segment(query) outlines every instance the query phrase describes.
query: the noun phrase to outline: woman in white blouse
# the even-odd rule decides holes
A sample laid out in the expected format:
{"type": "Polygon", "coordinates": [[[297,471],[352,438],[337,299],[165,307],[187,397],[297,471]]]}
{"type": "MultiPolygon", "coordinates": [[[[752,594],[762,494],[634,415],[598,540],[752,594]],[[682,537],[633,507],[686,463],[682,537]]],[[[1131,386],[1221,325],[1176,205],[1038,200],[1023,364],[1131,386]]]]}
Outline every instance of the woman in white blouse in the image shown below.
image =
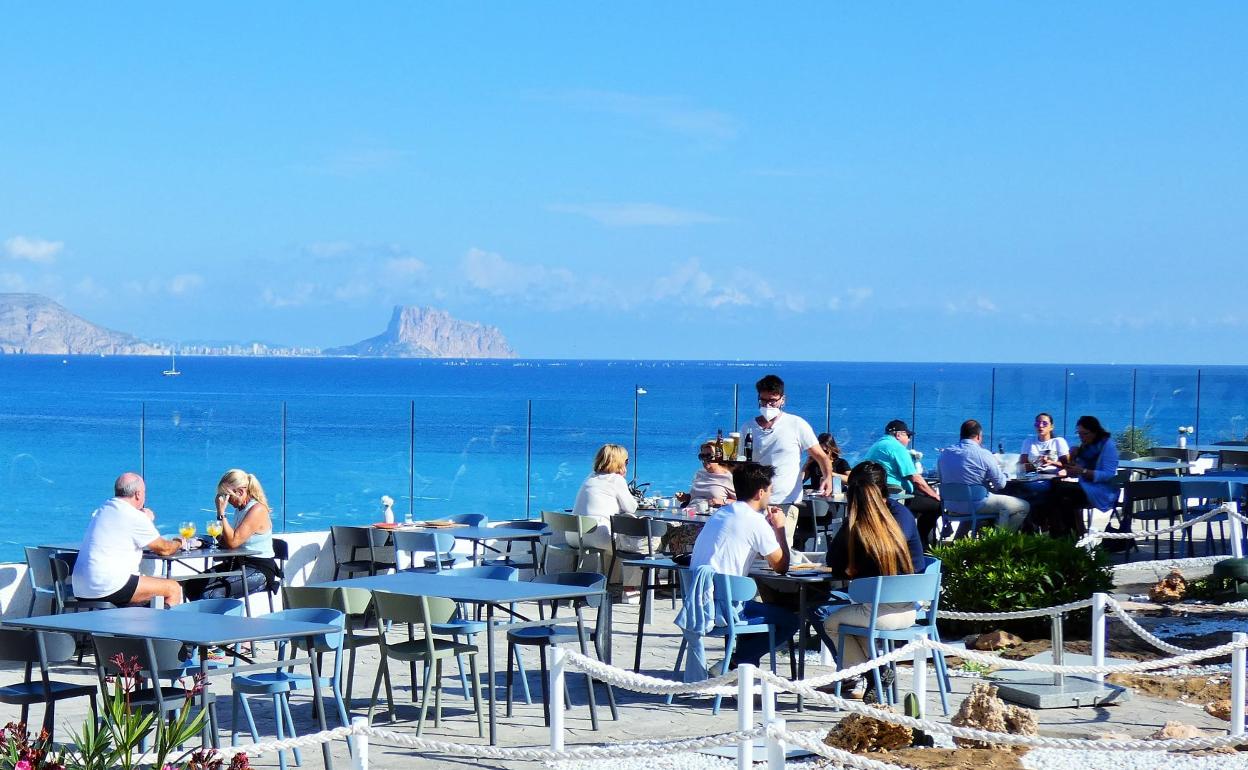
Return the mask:
{"type": "Polygon", "coordinates": [[[1041,413],[1035,416],[1034,426],[1037,435],[1027,438],[1022,444],[1020,461],[1026,470],[1052,473],[1056,473],[1061,468],[1061,460],[1070,453],[1069,445],[1063,437],[1053,435],[1053,417],[1047,413],[1041,413]]]}
{"type": "MultiPolygon", "coordinates": [[[[609,565],[614,548],[611,526],[611,517],[620,514],[634,514],[638,506],[638,502],[630,490],[625,477],[629,460],[627,450],[622,446],[615,444],[605,444],[596,453],[593,465],[593,473],[581,484],[573,508],[573,514],[592,517],[598,521],[598,527],[583,537],[583,544],[588,547],[605,549],[603,566],[609,565]]],[[[610,576],[610,582],[619,582],[619,574],[610,576]]]]}

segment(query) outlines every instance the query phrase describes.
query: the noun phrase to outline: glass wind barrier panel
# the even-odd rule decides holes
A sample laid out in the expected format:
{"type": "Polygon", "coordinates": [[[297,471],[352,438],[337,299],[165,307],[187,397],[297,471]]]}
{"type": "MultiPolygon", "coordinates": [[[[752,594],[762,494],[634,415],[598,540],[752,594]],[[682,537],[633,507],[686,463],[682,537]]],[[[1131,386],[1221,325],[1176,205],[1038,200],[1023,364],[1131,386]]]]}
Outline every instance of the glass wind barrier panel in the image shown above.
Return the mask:
{"type": "Polygon", "coordinates": [[[6,490],[0,499],[0,562],[25,562],[23,546],[56,545],[79,542],[93,510],[113,495],[113,481],[125,470],[139,471],[140,404],[122,393],[110,394],[95,387],[93,397],[81,398],[83,384],[102,374],[104,359],[75,357],[62,364],[60,357],[30,357],[0,356],[4,386],[0,391],[0,459],[6,490]]]}
{"type": "MultiPolygon", "coordinates": [[[[889,372],[886,367],[876,364],[845,363],[837,366],[842,376],[831,380],[831,431],[840,446],[843,456],[852,464],[860,460],[873,443],[883,436],[884,427],[892,420],[901,419],[909,425],[916,420],[915,381],[907,372],[889,372]]],[[[910,426],[920,433],[923,427],[910,426]]]]}
{"type": "MultiPolygon", "coordinates": [[[[206,522],[215,518],[214,499],[219,479],[228,470],[238,468],[256,476],[268,497],[276,529],[280,529],[281,475],[281,402],[221,396],[212,400],[194,400],[171,396],[147,400],[144,405],[144,465],[148,491],[148,504],[156,514],[155,524],[163,536],[174,537],[181,521],[195,522],[198,535],[203,536],[206,522]]],[[[227,515],[232,515],[234,509],[227,507],[227,515]]]]}
{"type": "Polygon", "coordinates": [[[1248,440],[1248,367],[1208,367],[1200,369],[1200,409],[1198,417],[1198,443],[1205,444],[1248,440]]]}
{"type": "Polygon", "coordinates": [[[474,395],[463,394],[416,402],[415,431],[414,519],[433,519],[464,513],[484,513],[492,521],[525,519],[526,428],[527,406],[524,401],[478,398],[474,395]]]}
{"type": "MultiPolygon", "coordinates": [[[[700,466],[698,455],[702,442],[715,440],[719,431],[726,440],[742,426],[733,422],[733,389],[731,385],[712,385],[693,382],[677,383],[659,382],[638,396],[638,448],[629,471],[630,481],[636,470],[637,483],[648,496],[670,496],[679,491],[686,491],[693,476],[700,466]]],[[[738,418],[742,424],[750,418],[738,412],[738,418]]],[[[751,385],[750,393],[752,400],[756,391],[751,385]]]]}
{"type": "Polygon", "coordinates": [[[1115,436],[1130,426],[1133,385],[1133,369],[1128,367],[1097,365],[1085,365],[1069,367],[1067,387],[1067,406],[1064,426],[1061,435],[1065,436],[1072,448],[1079,443],[1075,430],[1076,423],[1080,416],[1088,415],[1097,417],[1105,429],[1115,436]]]}
{"type": "Polygon", "coordinates": [[[992,451],[997,448],[991,432],[991,367],[982,365],[949,365],[942,367],[930,377],[917,381],[915,389],[916,399],[914,424],[910,425],[916,433],[916,440],[912,442],[911,449],[922,452],[925,469],[935,468],[939,450],[959,442],[961,424],[967,419],[978,419],[983,425],[985,447],[992,451]]]}
{"type": "MultiPolygon", "coordinates": [[[[538,519],[541,511],[563,511],[572,509],[581,483],[592,473],[595,454],[604,443],[624,445],[632,456],[634,397],[631,384],[627,390],[616,388],[619,392],[603,393],[596,399],[573,393],[559,400],[534,400],[532,406],[532,435],[529,516],[538,519]]],[[[636,395],[640,429],[646,419],[641,399],[649,398],[649,388],[643,387],[646,393],[636,395]]],[[[652,468],[644,451],[639,448],[638,468],[649,477],[652,468]]],[[[631,465],[627,478],[633,478],[631,465]]]]}
{"type": "MultiPolygon", "coordinates": [[[[1195,426],[1197,411],[1197,370],[1193,368],[1167,367],[1138,368],[1135,372],[1135,380],[1132,417],[1107,429],[1117,434],[1134,424],[1138,436],[1144,439],[1144,445],[1176,446],[1178,442],[1178,427],[1195,426]]],[[[1196,443],[1195,436],[1188,436],[1188,442],[1196,443]]]]}
{"type": "MultiPolygon", "coordinates": [[[[392,397],[301,397],[287,402],[285,531],[324,530],[335,524],[360,525],[382,520],[382,495],[393,498],[396,518],[401,520],[410,506],[409,485],[411,422],[411,399],[392,397]]],[[[417,487],[417,495],[434,493],[428,488],[417,487]]],[[[270,492],[270,499],[276,499],[278,494],[270,492]]]]}
{"type": "Polygon", "coordinates": [[[1064,366],[1042,365],[1018,365],[995,367],[991,445],[994,451],[1000,444],[1007,453],[1022,453],[1023,443],[1035,436],[1034,422],[1039,413],[1046,413],[1052,418],[1054,435],[1071,440],[1071,436],[1064,433],[1067,370],[1064,366]]]}

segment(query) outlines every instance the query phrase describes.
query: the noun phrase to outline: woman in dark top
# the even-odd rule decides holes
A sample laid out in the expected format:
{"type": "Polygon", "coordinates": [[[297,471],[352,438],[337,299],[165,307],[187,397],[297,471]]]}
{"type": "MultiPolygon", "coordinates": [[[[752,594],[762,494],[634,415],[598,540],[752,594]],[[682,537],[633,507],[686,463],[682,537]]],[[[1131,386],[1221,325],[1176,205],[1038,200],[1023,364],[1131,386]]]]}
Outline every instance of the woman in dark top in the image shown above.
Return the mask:
{"type": "MultiPolygon", "coordinates": [[[[850,579],[880,576],[913,574],[922,571],[925,561],[915,518],[909,510],[887,496],[887,474],[882,465],[872,461],[864,461],[852,469],[846,490],[847,520],[828,547],[827,562],[837,576],[850,579]]],[[[825,618],[824,626],[829,638],[836,641],[840,625],[864,627],[869,624],[871,609],[869,605],[843,605],[825,618]]],[[[896,631],[914,624],[916,617],[913,602],[882,604],[877,619],[877,629],[896,631]]],[[[838,665],[842,668],[854,666],[873,656],[862,637],[848,635],[838,665]]]]}
{"type": "MultiPolygon", "coordinates": [[[[841,456],[841,451],[837,442],[831,433],[824,433],[818,434],[817,441],[830,459],[834,476],[840,478],[842,483],[846,483],[852,466],[841,456]]],[[[820,465],[811,457],[803,466],[803,482],[806,487],[817,490],[821,487],[823,474],[820,465]]]]}

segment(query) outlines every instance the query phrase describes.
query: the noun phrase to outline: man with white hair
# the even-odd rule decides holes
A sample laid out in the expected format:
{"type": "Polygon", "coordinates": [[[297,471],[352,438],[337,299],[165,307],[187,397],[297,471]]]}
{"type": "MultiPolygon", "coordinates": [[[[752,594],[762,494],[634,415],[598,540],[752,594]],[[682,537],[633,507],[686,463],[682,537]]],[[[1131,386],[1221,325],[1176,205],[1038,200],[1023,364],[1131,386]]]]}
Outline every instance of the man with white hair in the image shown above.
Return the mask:
{"type": "Polygon", "coordinates": [[[138,474],[127,472],[118,477],[114,485],[115,495],[93,513],[77,557],[73,574],[73,584],[76,598],[110,602],[117,605],[142,604],[160,596],[168,607],[182,602],[182,590],[177,581],[138,574],[145,549],[164,557],[175,553],[184,545],[180,537],[169,540],[162,537],[154,527],[154,513],[145,507],[146,497],[145,481],[138,474]]]}

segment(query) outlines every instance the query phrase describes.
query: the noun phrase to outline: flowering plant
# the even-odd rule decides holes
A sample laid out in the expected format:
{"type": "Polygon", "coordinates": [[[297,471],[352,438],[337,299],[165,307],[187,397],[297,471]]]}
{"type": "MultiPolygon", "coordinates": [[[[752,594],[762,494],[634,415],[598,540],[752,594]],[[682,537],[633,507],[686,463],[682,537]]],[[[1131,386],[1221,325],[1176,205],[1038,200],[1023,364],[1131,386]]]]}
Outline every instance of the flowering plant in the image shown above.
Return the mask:
{"type": "MultiPolygon", "coordinates": [[[[72,735],[76,748],[69,756],[68,767],[72,770],[111,770],[119,767],[125,770],[132,770],[142,763],[148,752],[135,750],[154,731],[153,766],[162,770],[178,770],[178,762],[190,760],[186,766],[198,770],[219,770],[221,762],[218,758],[214,763],[215,751],[185,752],[171,764],[168,757],[180,746],[202,731],[206,715],[202,710],[191,716],[194,698],[203,691],[203,677],[192,678],[190,686],[183,686],[184,702],[171,719],[162,718],[151,708],[137,710],[131,699],[139,686],[140,666],[136,657],[126,658],[119,654],[109,660],[119,672],[110,698],[106,691],[102,720],[87,719],[81,731],[72,735]]],[[[40,770],[33,767],[12,770],[40,770]]]]}
{"type": "Polygon", "coordinates": [[[41,730],[37,736],[32,737],[24,723],[16,723],[10,722],[0,729],[0,767],[4,770],[64,770],[64,752],[54,753],[51,741],[46,729],[41,730]]]}
{"type": "Polygon", "coordinates": [[[1182,426],[1182,425],[1178,427],[1178,433],[1181,435],[1187,435],[1194,434],[1194,426],[1182,426]]]}

